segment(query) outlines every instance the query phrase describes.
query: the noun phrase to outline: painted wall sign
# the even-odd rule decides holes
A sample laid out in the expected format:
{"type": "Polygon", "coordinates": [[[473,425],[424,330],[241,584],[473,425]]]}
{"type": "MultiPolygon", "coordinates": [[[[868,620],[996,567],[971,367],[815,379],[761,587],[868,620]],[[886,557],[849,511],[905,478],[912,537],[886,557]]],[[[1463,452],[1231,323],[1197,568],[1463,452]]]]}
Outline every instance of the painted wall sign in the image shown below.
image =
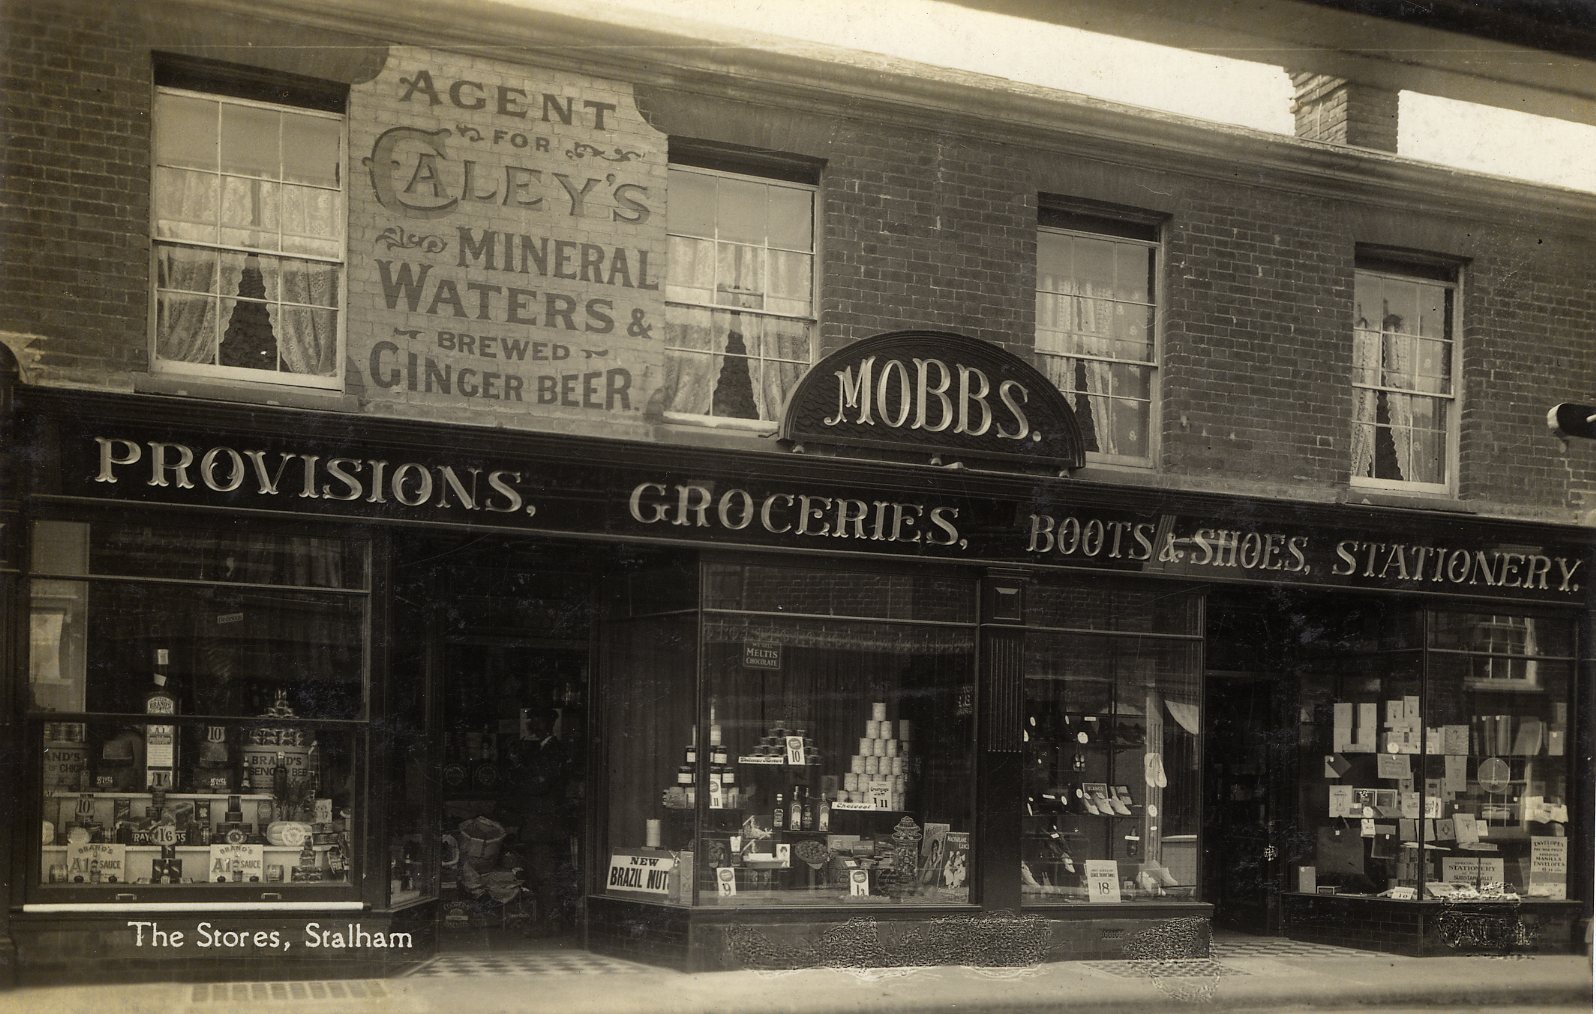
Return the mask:
{"type": "MultiPolygon", "coordinates": [[[[338,443],[211,430],[204,439],[129,424],[101,433],[76,416],[58,420],[71,433],[39,439],[60,452],[33,477],[37,494],[129,502],[236,508],[382,521],[437,523],[532,532],[955,560],[1008,562],[1210,581],[1267,582],[1464,595],[1511,601],[1579,602],[1587,581],[1589,543],[1526,543],[1514,530],[1487,523],[1377,529],[1324,520],[1323,514],[1280,505],[1238,505],[1228,516],[1075,506],[1060,502],[1073,487],[1051,479],[996,495],[911,474],[848,484],[822,459],[772,457],[769,469],[728,469],[708,459],[696,465],[601,459],[550,441],[516,454],[513,443],[479,455],[369,439],[369,425],[338,443]]],[[[745,652],[745,664],[762,663],[745,652]]]]}
{"type": "Polygon", "coordinates": [[[1084,463],[1083,445],[1073,412],[1059,391],[1035,368],[996,345],[958,334],[928,331],[902,331],[883,334],[849,345],[817,363],[794,390],[783,413],[779,436],[797,449],[819,446],[951,462],[1041,466],[1056,472],[1077,469],[1084,463]]]}
{"type": "Polygon", "coordinates": [[[352,89],[350,100],[348,387],[373,412],[438,418],[600,433],[636,432],[660,373],[664,335],[662,276],[665,265],[665,138],[642,121],[628,85],[562,71],[539,70],[440,52],[396,46],[379,76],[352,89]]]}

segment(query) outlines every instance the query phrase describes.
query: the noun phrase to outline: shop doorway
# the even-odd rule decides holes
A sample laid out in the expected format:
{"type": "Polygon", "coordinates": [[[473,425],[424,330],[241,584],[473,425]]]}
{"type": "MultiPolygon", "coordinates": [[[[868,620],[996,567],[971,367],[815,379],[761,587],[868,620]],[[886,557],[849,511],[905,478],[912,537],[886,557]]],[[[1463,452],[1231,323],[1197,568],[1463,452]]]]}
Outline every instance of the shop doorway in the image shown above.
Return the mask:
{"type": "Polygon", "coordinates": [[[1283,721],[1285,681],[1268,675],[1209,672],[1206,682],[1206,739],[1204,837],[1206,855],[1204,896],[1215,905],[1215,926],[1248,933],[1272,935],[1279,931],[1279,893],[1284,888],[1283,835],[1289,803],[1281,775],[1283,762],[1291,763],[1294,744],[1281,743],[1290,733],[1283,721]]]}
{"type": "Polygon", "coordinates": [[[478,952],[581,945],[587,783],[589,674],[592,668],[593,557],[564,547],[476,539],[452,541],[434,539],[411,546],[399,577],[403,603],[400,639],[413,639],[418,683],[426,688],[426,736],[412,748],[426,751],[433,841],[416,881],[435,886],[439,950],[478,952]]]}
{"type": "Polygon", "coordinates": [[[1238,591],[1212,593],[1208,606],[1204,717],[1204,834],[1203,897],[1214,905],[1215,928],[1272,936],[1280,932],[1280,894],[1287,889],[1287,873],[1294,853],[1295,783],[1298,760],[1293,634],[1303,604],[1295,597],[1273,591],[1238,591]]]}
{"type": "Polygon", "coordinates": [[[585,782],[587,643],[555,637],[458,634],[444,637],[440,649],[442,705],[439,941],[444,950],[499,950],[575,943],[579,936],[585,782]]]}

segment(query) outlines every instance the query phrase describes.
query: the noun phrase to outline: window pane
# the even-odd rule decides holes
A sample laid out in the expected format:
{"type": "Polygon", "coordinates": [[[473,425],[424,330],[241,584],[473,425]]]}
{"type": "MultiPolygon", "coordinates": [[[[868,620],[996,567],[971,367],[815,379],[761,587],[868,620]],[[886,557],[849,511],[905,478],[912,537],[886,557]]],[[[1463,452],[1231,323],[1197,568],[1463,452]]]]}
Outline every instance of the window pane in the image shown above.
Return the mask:
{"type": "Polygon", "coordinates": [[[1150,302],[1149,274],[1153,254],[1149,248],[1131,244],[1119,244],[1116,250],[1116,288],[1119,298],[1144,302],[1150,302]]]}
{"type": "Polygon", "coordinates": [[[713,334],[712,311],[705,309],[683,307],[674,309],[667,323],[667,347],[708,352],[713,348],[713,334]]]}
{"type": "MultiPolygon", "coordinates": [[[[1200,653],[1197,641],[1150,641],[1134,636],[1070,634],[1033,629],[1026,637],[1025,786],[1022,849],[1022,899],[1028,906],[1086,902],[1086,862],[1114,862],[1123,903],[1195,900],[1199,821],[1200,653]]],[[[1161,634],[1191,633],[1197,596],[1159,592],[1162,608],[1105,608],[1103,602],[1116,595],[1117,584],[1053,581],[1033,587],[1026,611],[1033,624],[1090,627],[1099,613],[1116,614],[1103,625],[1117,625],[1125,614],[1161,634]],[[1168,608],[1175,601],[1188,603],[1185,610],[1168,608]]]]}
{"type": "Polygon", "coordinates": [[[768,241],[771,246],[808,251],[813,249],[813,191],[771,186],[768,191],[770,220],[768,241]]]}
{"type": "Polygon", "coordinates": [[[253,300],[222,299],[220,305],[223,330],[219,351],[219,365],[258,370],[277,371],[277,348],[270,315],[264,302],[253,300]]]}
{"type": "Polygon", "coordinates": [[[213,297],[162,292],[157,295],[156,352],[158,358],[165,361],[214,365],[216,358],[217,300],[213,297]]]}
{"type": "Polygon", "coordinates": [[[327,118],[285,114],[283,118],[283,178],[288,181],[330,188],[338,188],[341,174],[341,147],[342,125],[340,121],[327,118]]]}
{"type": "Polygon", "coordinates": [[[811,255],[771,250],[769,254],[769,292],[765,307],[769,312],[797,315],[808,315],[811,311],[811,300],[813,259],[811,255]]]}
{"type": "Polygon", "coordinates": [[[1116,398],[1111,402],[1113,427],[1110,440],[1100,448],[1106,452],[1144,458],[1148,452],[1149,407],[1146,402],[1130,401],[1116,398]]]}
{"type": "Polygon", "coordinates": [[[763,244],[766,239],[767,186],[759,182],[722,177],[717,180],[718,195],[717,200],[718,238],[723,241],[763,244]]]}
{"type": "Polygon", "coordinates": [[[274,110],[223,102],[221,122],[221,167],[223,172],[276,179],[282,178],[279,156],[279,113],[274,110]]]}
{"type": "Polygon", "coordinates": [[[214,175],[191,171],[159,168],[155,174],[155,191],[156,237],[204,243],[216,243],[217,234],[219,179],[214,175]]]}
{"type": "Polygon", "coordinates": [[[1115,307],[1115,333],[1118,339],[1114,351],[1116,358],[1133,361],[1149,362],[1153,359],[1154,343],[1154,312],[1152,308],[1123,303],[1115,307]]]}
{"type": "Polygon", "coordinates": [[[715,359],[708,354],[667,350],[665,355],[663,388],[666,393],[666,411],[708,416],[712,403],[715,359]]]}
{"type": "Polygon", "coordinates": [[[1112,242],[1077,237],[1075,241],[1075,266],[1074,289],[1086,296],[1106,297],[1123,295],[1115,286],[1115,250],[1112,242]]]}
{"type": "Polygon", "coordinates": [[[1072,304],[1071,297],[1039,290],[1037,296],[1037,323],[1039,328],[1058,330],[1068,329],[1071,322],[1072,304]]]}
{"type": "Polygon", "coordinates": [[[765,287],[764,270],[765,251],[758,247],[722,243],[717,245],[717,280],[716,301],[724,305],[757,309],[763,308],[765,287]]]}
{"type": "Polygon", "coordinates": [[[1356,328],[1380,331],[1384,314],[1379,279],[1371,275],[1360,273],[1355,277],[1354,308],[1354,320],[1356,328]]]}
{"type": "Polygon", "coordinates": [[[669,175],[669,231],[674,235],[688,235],[713,238],[715,234],[715,205],[716,181],[714,177],[688,171],[672,170],[669,175]]]}
{"type": "Polygon", "coordinates": [[[285,252],[311,254],[326,257],[337,257],[341,253],[339,249],[341,202],[339,193],[306,187],[286,186],[279,188],[280,217],[283,234],[282,247],[285,252]]]}
{"type": "Polygon", "coordinates": [[[138,884],[141,902],[177,885],[210,885],[206,890],[247,892],[242,897],[350,884],[356,820],[357,748],[352,731],[313,727],[287,720],[265,726],[253,722],[188,720],[177,721],[158,725],[145,718],[37,723],[44,779],[43,817],[49,837],[40,845],[40,883],[50,885],[81,885],[86,890],[138,884]],[[226,836],[230,830],[243,840],[236,845],[226,836]],[[239,772],[251,770],[249,785],[239,772]]]}
{"type": "Polygon", "coordinates": [[[212,293],[216,292],[217,252],[212,250],[161,244],[156,249],[157,286],[162,289],[175,289],[201,293],[212,293]]]}
{"type": "Polygon", "coordinates": [[[715,244],[708,240],[688,239],[672,235],[670,239],[668,280],[666,287],[667,300],[680,302],[713,303],[715,260],[715,244]]]}
{"type": "Polygon", "coordinates": [[[279,250],[277,194],[278,184],[236,177],[222,177],[221,242],[225,245],[270,250],[279,250]]]}
{"type": "Polygon", "coordinates": [[[1382,318],[1382,330],[1410,334],[1417,332],[1419,303],[1417,286],[1412,283],[1386,279],[1383,284],[1384,296],[1384,314],[1382,318]]]}
{"type": "Polygon", "coordinates": [[[1069,285],[1070,265],[1070,238],[1056,233],[1043,231],[1038,234],[1038,289],[1053,292],[1065,291],[1069,285]]]}
{"type": "Polygon", "coordinates": [[[155,160],[162,165],[184,166],[215,171],[218,164],[217,134],[218,106],[214,101],[192,97],[160,93],[156,98],[154,113],[154,136],[155,160]]]}
{"type": "Polygon", "coordinates": [[[856,879],[861,894],[911,905],[962,904],[969,900],[972,822],[969,761],[973,732],[969,706],[975,642],[971,628],[839,618],[877,614],[924,618],[973,613],[974,583],[946,574],[863,573],[753,565],[716,564],[706,573],[705,670],[713,725],[706,740],[724,747],[696,759],[713,788],[697,854],[706,856],[699,894],[702,904],[807,906],[834,905],[856,879]],[[779,663],[750,679],[746,663],[750,650],[779,663]],[[714,886],[718,876],[734,879],[737,894],[722,897],[714,886]],[[775,859],[778,847],[790,855],[784,864],[775,859]],[[856,676],[870,673],[867,687],[856,676]]]}
{"type": "Polygon", "coordinates": [[[333,376],[336,370],[336,311],[283,305],[277,312],[277,329],[282,337],[279,351],[281,368],[286,372],[318,376],[333,376]]]}
{"type": "Polygon", "coordinates": [[[269,264],[271,269],[268,273],[275,281],[267,287],[267,299],[279,298],[283,301],[325,307],[336,307],[339,299],[339,284],[340,272],[338,266],[324,262],[293,259],[260,257],[258,261],[264,266],[269,264]]]}
{"type": "Polygon", "coordinates": [[[1441,484],[1446,481],[1444,452],[1445,442],[1445,432],[1425,429],[1417,429],[1412,432],[1413,446],[1413,463],[1411,481],[1441,484]]]}

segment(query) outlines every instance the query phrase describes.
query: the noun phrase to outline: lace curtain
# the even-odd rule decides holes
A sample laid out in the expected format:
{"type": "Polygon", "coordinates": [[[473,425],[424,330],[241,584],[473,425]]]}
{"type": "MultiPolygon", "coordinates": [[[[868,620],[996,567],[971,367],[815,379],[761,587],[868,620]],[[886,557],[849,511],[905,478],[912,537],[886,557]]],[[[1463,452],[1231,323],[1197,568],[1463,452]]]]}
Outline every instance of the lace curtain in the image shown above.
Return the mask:
{"type": "MultiPolygon", "coordinates": [[[[1413,424],[1412,395],[1385,390],[1358,388],[1355,393],[1355,421],[1352,443],[1352,471],[1354,475],[1407,480],[1414,477],[1412,428],[1413,424]],[[1383,403],[1398,472],[1396,476],[1376,476],[1374,467],[1379,411],[1383,403]]],[[[1378,343],[1354,340],[1354,377],[1370,378],[1382,388],[1410,388],[1413,384],[1412,338],[1402,332],[1403,320],[1399,315],[1389,314],[1383,318],[1378,343]]]]}
{"type": "Polygon", "coordinates": [[[1070,280],[1046,276],[1041,281],[1043,288],[1062,293],[1044,301],[1039,313],[1041,326],[1066,333],[1066,347],[1046,354],[1043,359],[1044,373],[1065,396],[1076,414],[1087,449],[1108,454],[1123,453],[1111,416],[1111,392],[1113,348],[1117,294],[1110,288],[1084,283],[1078,295],[1062,294],[1070,280]],[[1103,357],[1089,360],[1080,356],[1103,357]]]}
{"type": "Polygon", "coordinates": [[[808,369],[812,354],[810,321],[731,311],[673,308],[664,369],[664,403],[667,411],[727,418],[777,420],[788,396],[808,369]]]}
{"type": "Polygon", "coordinates": [[[335,192],[234,179],[218,193],[218,176],[192,172],[162,172],[157,181],[158,238],[203,246],[156,245],[157,267],[161,288],[206,296],[162,292],[157,353],[163,360],[215,364],[217,336],[229,323],[219,319],[219,297],[237,297],[246,268],[258,268],[265,286],[267,311],[282,366],[295,374],[329,375],[335,372],[337,347],[336,308],[339,298],[337,265],[324,262],[284,258],[267,253],[236,253],[209,248],[219,240],[218,227],[225,227],[229,244],[273,250],[282,246],[276,223],[285,219],[298,233],[298,244],[320,251],[336,241],[324,237],[336,226],[338,196],[335,192]],[[317,310],[285,304],[306,304],[327,309],[317,310]]]}

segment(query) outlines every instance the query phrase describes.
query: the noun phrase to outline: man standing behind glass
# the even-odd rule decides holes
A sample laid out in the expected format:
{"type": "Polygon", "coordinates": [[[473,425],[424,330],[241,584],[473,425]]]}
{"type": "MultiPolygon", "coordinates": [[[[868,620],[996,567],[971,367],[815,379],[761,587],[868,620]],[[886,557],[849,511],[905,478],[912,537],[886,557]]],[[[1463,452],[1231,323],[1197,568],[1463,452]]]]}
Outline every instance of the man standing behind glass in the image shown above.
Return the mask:
{"type": "Polygon", "coordinates": [[[520,850],[526,865],[523,872],[537,903],[537,933],[546,934],[558,931],[558,871],[569,850],[570,831],[566,801],[567,781],[570,775],[570,753],[555,731],[559,716],[557,709],[536,706],[526,711],[527,736],[519,743],[511,782],[513,794],[511,805],[519,819],[520,850]]]}

